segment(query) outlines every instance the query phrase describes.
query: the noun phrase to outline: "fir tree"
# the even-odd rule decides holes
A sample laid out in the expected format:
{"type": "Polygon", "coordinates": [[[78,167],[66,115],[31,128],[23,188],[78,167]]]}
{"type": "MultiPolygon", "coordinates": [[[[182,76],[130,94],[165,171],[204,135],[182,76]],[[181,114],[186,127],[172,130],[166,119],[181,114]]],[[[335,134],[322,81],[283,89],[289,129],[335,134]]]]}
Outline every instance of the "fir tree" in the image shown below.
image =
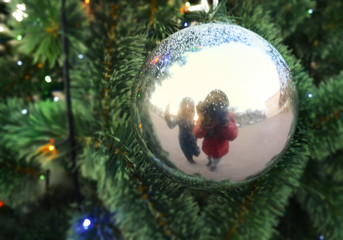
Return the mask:
{"type": "Polygon", "coordinates": [[[219,5],[206,11],[185,12],[185,2],[176,0],[165,1],[159,0],[116,1],[102,0],[68,0],[62,10],[63,1],[35,0],[7,0],[0,3],[0,134],[0,239],[245,239],[343,239],[343,150],[343,43],[343,2],[331,0],[220,1],[219,5]],[[132,126],[131,89],[147,56],[165,38],[192,23],[204,23],[223,22],[240,25],[257,33],[270,42],[282,55],[290,67],[298,92],[298,121],[294,135],[287,150],[277,164],[267,173],[250,183],[222,189],[193,188],[168,177],[152,162],[139,145],[132,126]],[[64,93],[69,89],[63,81],[63,65],[69,63],[73,136],[68,129],[69,115],[64,93]],[[66,25],[62,27],[61,12],[66,16],[66,25]],[[61,38],[68,39],[68,54],[61,38]]]}

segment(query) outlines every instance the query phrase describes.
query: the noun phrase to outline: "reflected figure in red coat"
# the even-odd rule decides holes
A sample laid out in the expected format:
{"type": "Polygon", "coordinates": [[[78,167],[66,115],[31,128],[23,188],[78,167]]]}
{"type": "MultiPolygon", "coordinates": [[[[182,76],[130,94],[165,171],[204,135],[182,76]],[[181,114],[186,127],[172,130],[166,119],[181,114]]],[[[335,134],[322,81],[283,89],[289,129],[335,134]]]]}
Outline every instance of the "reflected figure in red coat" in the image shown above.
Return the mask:
{"type": "Polygon", "coordinates": [[[238,136],[238,128],[237,128],[234,114],[228,110],[229,104],[228,98],[224,92],[220,90],[212,90],[207,96],[204,101],[200,102],[196,107],[199,118],[197,123],[194,128],[193,133],[196,138],[204,138],[202,146],[202,150],[208,157],[209,163],[206,165],[209,166],[211,171],[215,171],[218,164],[222,157],[229,153],[229,141],[233,141],[238,136]]]}

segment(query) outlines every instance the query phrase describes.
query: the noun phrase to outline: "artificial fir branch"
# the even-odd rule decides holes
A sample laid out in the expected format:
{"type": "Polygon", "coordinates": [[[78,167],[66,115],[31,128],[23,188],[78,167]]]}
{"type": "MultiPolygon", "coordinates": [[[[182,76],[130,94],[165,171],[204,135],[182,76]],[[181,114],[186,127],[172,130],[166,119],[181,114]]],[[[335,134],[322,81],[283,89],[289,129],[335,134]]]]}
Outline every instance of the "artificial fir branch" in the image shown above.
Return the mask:
{"type": "Polygon", "coordinates": [[[321,234],[325,233],[325,236],[329,239],[341,239],[343,236],[341,229],[342,218],[343,214],[342,212],[343,206],[342,194],[343,190],[342,185],[342,181],[334,181],[331,176],[324,172],[322,172],[322,162],[311,161],[306,170],[307,173],[303,177],[301,185],[296,195],[297,199],[301,205],[302,209],[306,211],[309,216],[311,216],[309,220],[312,224],[317,234],[321,234]],[[313,172],[317,173],[314,175],[311,173],[313,172]],[[309,171],[314,170],[316,171],[309,171]]]}
{"type": "MultiPolygon", "coordinates": [[[[41,0],[27,1],[25,0],[18,3],[14,2],[10,4],[11,9],[15,10],[17,5],[24,3],[27,9],[27,16],[19,25],[11,19],[11,24],[15,29],[15,33],[23,36],[23,39],[20,43],[20,49],[25,53],[33,56],[33,63],[47,63],[51,69],[57,65],[61,66],[62,58],[61,28],[60,23],[61,16],[59,10],[61,6],[61,1],[54,1],[52,2],[47,0],[39,1],[41,0]]],[[[72,55],[74,56],[86,50],[82,42],[77,40],[79,36],[82,36],[83,29],[87,24],[83,9],[81,6],[79,1],[73,0],[67,2],[66,10],[68,18],[68,37],[72,45],[73,50],[72,55]]]]}
{"type": "Polygon", "coordinates": [[[32,204],[30,206],[24,214],[22,211],[24,207],[7,207],[4,209],[0,209],[0,223],[2,227],[0,233],[0,239],[19,239],[23,240],[42,239],[60,240],[61,238],[65,238],[69,223],[65,220],[70,218],[72,214],[77,210],[70,207],[70,203],[73,201],[71,197],[72,196],[72,192],[64,187],[60,186],[50,187],[49,191],[48,191],[32,204]]]}
{"type": "Polygon", "coordinates": [[[36,81],[42,77],[42,71],[37,65],[33,66],[31,65],[32,59],[28,56],[20,54],[18,59],[13,59],[5,56],[0,59],[0,91],[1,101],[11,98],[20,98],[25,99],[32,102],[34,94],[39,94],[45,90],[46,86],[37,84],[36,81]]]}
{"type": "Polygon", "coordinates": [[[233,222],[232,221],[231,226],[229,231],[226,235],[225,239],[229,240],[230,239],[231,239],[232,234],[236,232],[236,229],[238,222],[243,222],[244,213],[246,213],[249,211],[248,208],[251,203],[252,203],[254,195],[257,190],[260,178],[252,187],[252,188],[249,194],[246,196],[242,205],[240,205],[240,210],[239,210],[237,219],[233,222]]]}
{"type": "Polygon", "coordinates": [[[316,101],[316,115],[312,127],[314,136],[311,142],[311,151],[313,158],[319,159],[323,159],[329,155],[334,153],[338,150],[343,148],[343,75],[343,71],[340,74],[319,85],[318,90],[314,94],[314,101],[316,101]]]}
{"type": "Polygon", "coordinates": [[[339,150],[334,154],[328,156],[324,161],[322,159],[321,170],[321,171],[327,175],[328,177],[329,175],[331,180],[335,182],[343,182],[343,173],[342,175],[343,167],[343,149],[339,150]]]}
{"type": "Polygon", "coordinates": [[[102,112],[104,124],[103,124],[105,129],[108,130],[109,128],[109,94],[110,90],[109,87],[109,83],[113,69],[112,68],[112,58],[113,50],[112,50],[115,38],[116,27],[116,23],[118,16],[117,12],[118,10],[118,6],[117,4],[113,4],[111,11],[111,20],[109,28],[109,32],[107,34],[108,40],[106,54],[104,61],[105,67],[105,71],[104,76],[102,80],[103,89],[102,104],[102,112]]]}
{"type": "Polygon", "coordinates": [[[24,205],[37,201],[37,194],[39,191],[39,184],[38,186],[39,179],[43,172],[39,164],[33,161],[27,162],[26,159],[15,156],[11,150],[3,147],[0,147],[0,199],[6,203],[6,205],[13,207],[17,207],[22,210],[24,205]]]}
{"type": "Polygon", "coordinates": [[[156,0],[151,0],[151,4],[150,17],[149,28],[151,28],[154,22],[154,15],[157,9],[156,8],[156,0]]]}

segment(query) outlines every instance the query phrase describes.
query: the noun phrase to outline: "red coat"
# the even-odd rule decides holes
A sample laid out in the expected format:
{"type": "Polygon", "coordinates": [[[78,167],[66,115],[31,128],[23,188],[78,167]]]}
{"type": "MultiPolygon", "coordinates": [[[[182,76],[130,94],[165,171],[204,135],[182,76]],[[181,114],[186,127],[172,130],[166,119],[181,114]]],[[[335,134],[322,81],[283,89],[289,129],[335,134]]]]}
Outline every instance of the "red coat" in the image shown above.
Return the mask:
{"type": "Polygon", "coordinates": [[[213,127],[202,129],[200,126],[200,120],[194,128],[193,133],[196,138],[204,138],[203,142],[202,147],[203,152],[210,157],[215,158],[221,158],[229,152],[229,141],[233,141],[237,137],[238,133],[238,129],[236,125],[235,117],[233,113],[229,111],[228,116],[230,121],[222,126],[216,128],[215,132],[213,130],[216,124],[214,121],[211,125],[213,127]]]}

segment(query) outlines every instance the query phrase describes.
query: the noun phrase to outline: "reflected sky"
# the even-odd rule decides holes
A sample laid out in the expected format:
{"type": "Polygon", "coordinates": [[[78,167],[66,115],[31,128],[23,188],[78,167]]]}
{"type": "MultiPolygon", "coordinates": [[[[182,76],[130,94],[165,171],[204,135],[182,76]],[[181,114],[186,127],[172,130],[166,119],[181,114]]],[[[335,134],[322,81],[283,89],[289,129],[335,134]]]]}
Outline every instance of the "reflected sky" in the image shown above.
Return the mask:
{"type": "Polygon", "coordinates": [[[186,53],[187,63],[182,66],[176,62],[169,67],[168,72],[169,77],[164,80],[161,86],[157,85],[155,91],[152,95],[150,102],[155,106],[165,111],[167,105],[170,104],[170,110],[171,114],[176,114],[179,108],[179,104],[184,97],[191,97],[196,104],[200,101],[204,100],[208,93],[215,89],[220,89],[226,93],[230,102],[230,106],[235,108],[237,112],[244,112],[249,109],[256,110],[265,110],[267,100],[280,90],[280,79],[275,65],[268,54],[257,48],[234,42],[227,43],[220,46],[205,48],[198,52],[194,52],[186,53]]]}

